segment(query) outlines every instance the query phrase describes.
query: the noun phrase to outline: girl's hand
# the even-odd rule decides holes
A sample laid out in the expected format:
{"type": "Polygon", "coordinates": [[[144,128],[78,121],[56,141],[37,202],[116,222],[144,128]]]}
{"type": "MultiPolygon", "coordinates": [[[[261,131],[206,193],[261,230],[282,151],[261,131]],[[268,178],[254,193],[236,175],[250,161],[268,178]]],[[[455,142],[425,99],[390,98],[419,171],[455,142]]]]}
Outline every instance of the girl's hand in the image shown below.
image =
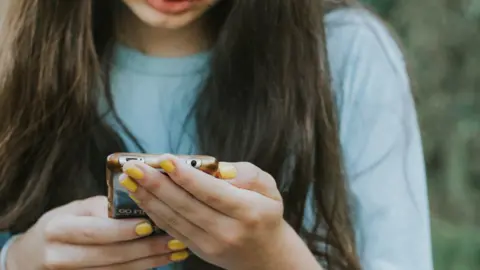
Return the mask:
{"type": "Polygon", "coordinates": [[[125,174],[120,177],[120,183],[129,190],[131,195],[159,227],[186,244],[191,250],[203,259],[218,266],[228,269],[269,269],[264,266],[278,260],[279,250],[284,248],[285,237],[291,229],[283,218],[283,207],[281,195],[276,186],[275,180],[267,173],[249,163],[221,163],[220,178],[231,180],[222,181],[188,165],[172,155],[164,155],[161,165],[168,175],[162,173],[140,162],[129,162],[124,167],[125,174]]]}
{"type": "MultiPolygon", "coordinates": [[[[172,250],[168,249],[170,237],[166,236],[151,237],[139,239],[152,233],[152,226],[148,222],[141,220],[116,220],[107,218],[107,199],[103,197],[96,197],[85,200],[74,202],[46,213],[32,228],[13,243],[7,254],[7,270],[69,269],[112,270],[146,269],[171,263],[172,250]]],[[[175,254],[175,258],[186,257],[186,251],[182,251],[182,255],[175,254]]]]}

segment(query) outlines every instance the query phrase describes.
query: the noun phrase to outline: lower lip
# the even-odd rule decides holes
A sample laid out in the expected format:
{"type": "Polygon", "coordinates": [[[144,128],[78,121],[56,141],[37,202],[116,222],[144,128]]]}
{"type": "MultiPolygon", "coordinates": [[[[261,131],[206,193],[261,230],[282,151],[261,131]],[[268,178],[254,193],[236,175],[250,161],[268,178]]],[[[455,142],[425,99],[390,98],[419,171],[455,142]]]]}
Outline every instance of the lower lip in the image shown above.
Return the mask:
{"type": "Polygon", "coordinates": [[[158,11],[162,13],[171,14],[176,14],[183,13],[190,9],[195,1],[197,0],[147,0],[148,4],[158,11]]]}

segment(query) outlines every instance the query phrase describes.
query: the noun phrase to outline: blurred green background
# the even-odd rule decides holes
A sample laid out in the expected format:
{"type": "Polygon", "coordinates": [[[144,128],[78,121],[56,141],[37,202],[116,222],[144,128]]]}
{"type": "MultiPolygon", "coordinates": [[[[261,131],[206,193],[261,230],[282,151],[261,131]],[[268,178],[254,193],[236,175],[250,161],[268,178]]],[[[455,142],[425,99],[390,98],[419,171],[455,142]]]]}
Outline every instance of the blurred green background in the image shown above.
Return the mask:
{"type": "Polygon", "coordinates": [[[480,0],[363,0],[366,4],[379,13],[398,35],[408,60],[422,131],[428,172],[435,270],[480,270],[480,0]]]}

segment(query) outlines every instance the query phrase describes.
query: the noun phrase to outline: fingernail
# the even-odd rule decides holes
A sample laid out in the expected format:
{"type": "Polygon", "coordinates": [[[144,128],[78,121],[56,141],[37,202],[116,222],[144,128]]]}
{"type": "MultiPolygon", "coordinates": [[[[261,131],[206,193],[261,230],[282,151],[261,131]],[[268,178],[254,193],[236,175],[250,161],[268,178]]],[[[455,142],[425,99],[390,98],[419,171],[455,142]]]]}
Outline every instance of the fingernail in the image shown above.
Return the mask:
{"type": "Polygon", "coordinates": [[[130,194],[129,193],[129,197],[136,203],[139,204],[140,202],[137,198],[130,194]]]}
{"type": "Polygon", "coordinates": [[[224,162],[220,162],[219,166],[219,170],[220,178],[223,179],[232,179],[236,177],[237,176],[237,172],[236,167],[229,163],[224,162]]]}
{"type": "Polygon", "coordinates": [[[138,236],[147,236],[153,233],[153,228],[151,224],[147,222],[142,222],[135,227],[135,231],[138,236]]]}
{"type": "Polygon", "coordinates": [[[182,252],[178,252],[171,254],[170,259],[171,261],[175,262],[182,261],[188,258],[189,256],[189,255],[188,251],[180,251],[182,252]]]}
{"type": "Polygon", "coordinates": [[[130,177],[126,177],[120,180],[120,184],[126,189],[131,192],[136,192],[138,188],[138,186],[130,177]]]}
{"type": "Polygon", "coordinates": [[[135,179],[142,179],[144,176],[144,174],[139,168],[135,167],[128,167],[127,169],[126,167],[125,173],[131,177],[135,179]]]}
{"type": "Polygon", "coordinates": [[[183,250],[187,248],[187,246],[185,244],[178,240],[174,239],[175,240],[170,240],[168,243],[168,248],[173,251],[179,250],[183,250]]]}
{"type": "Polygon", "coordinates": [[[171,173],[175,171],[175,167],[172,161],[168,160],[165,160],[159,163],[160,167],[168,173],[171,173]]]}

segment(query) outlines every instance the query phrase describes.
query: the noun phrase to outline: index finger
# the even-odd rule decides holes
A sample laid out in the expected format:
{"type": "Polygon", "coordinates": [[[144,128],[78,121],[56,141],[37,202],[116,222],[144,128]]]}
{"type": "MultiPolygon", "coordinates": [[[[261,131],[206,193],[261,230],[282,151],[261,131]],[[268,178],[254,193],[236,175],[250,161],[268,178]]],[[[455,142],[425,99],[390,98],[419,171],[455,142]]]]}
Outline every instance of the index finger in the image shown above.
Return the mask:
{"type": "Polygon", "coordinates": [[[269,174],[252,164],[247,162],[239,162],[231,164],[236,168],[237,172],[238,171],[237,175],[233,179],[229,179],[228,182],[236,187],[256,192],[266,197],[273,199],[277,201],[282,201],[282,198],[277,186],[275,179],[269,174]]]}
{"type": "Polygon", "coordinates": [[[51,220],[46,226],[45,230],[47,238],[52,241],[56,241],[66,243],[82,245],[89,245],[106,244],[127,241],[147,236],[153,232],[153,227],[149,222],[141,219],[124,219],[120,220],[90,216],[62,216],[51,220]]]}

